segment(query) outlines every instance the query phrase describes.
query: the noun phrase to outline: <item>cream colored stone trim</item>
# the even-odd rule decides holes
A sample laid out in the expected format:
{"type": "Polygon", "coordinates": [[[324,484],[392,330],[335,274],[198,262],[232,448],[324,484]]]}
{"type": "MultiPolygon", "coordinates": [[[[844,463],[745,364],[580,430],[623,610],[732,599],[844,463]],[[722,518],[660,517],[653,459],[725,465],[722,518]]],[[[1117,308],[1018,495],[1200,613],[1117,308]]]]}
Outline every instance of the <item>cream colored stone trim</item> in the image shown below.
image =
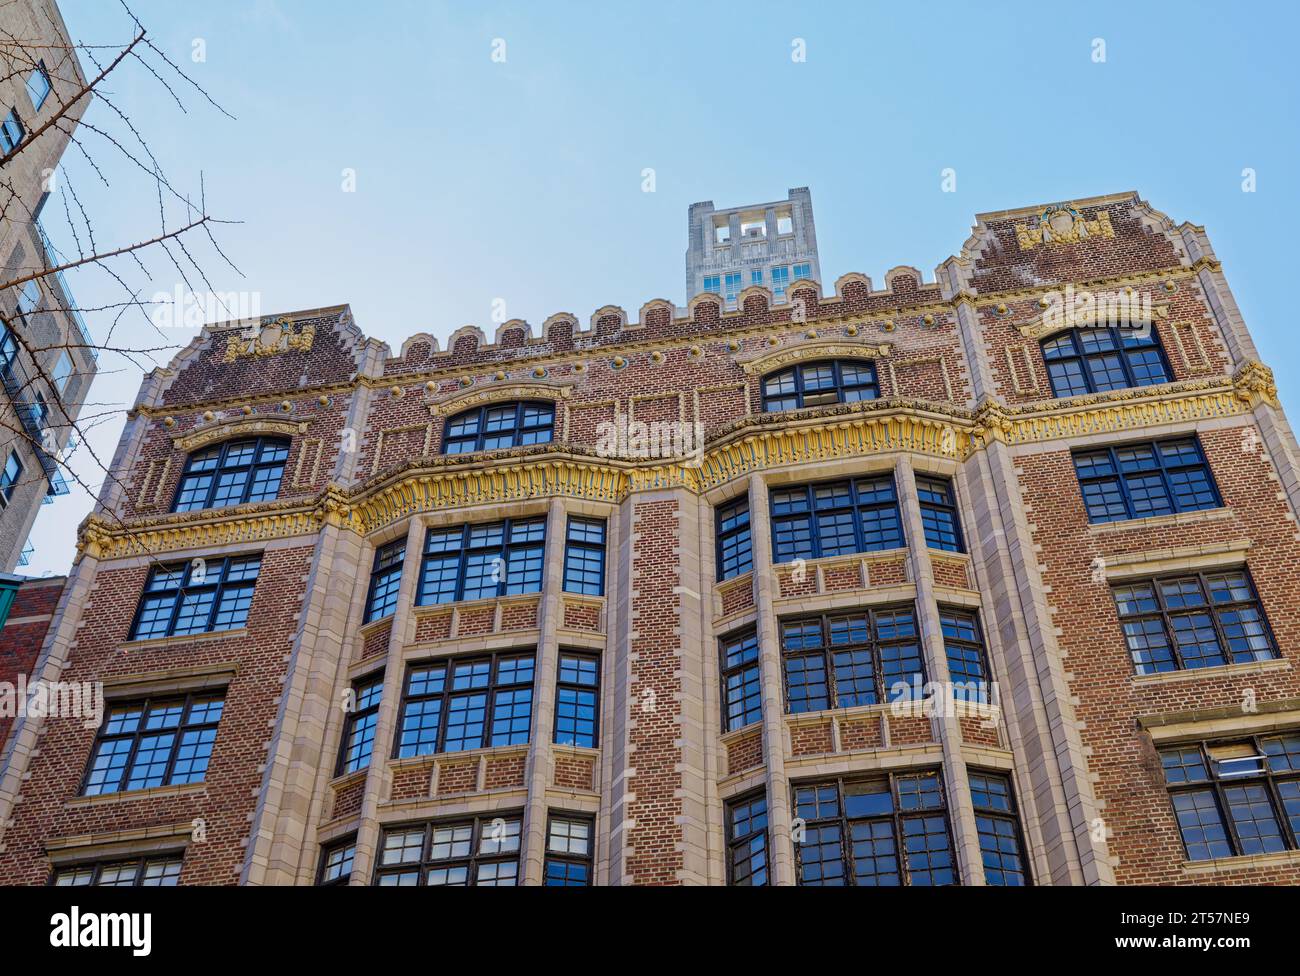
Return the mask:
{"type": "Polygon", "coordinates": [[[191,822],[148,826],[127,830],[47,838],[44,847],[51,864],[56,867],[66,866],[89,860],[97,860],[183,849],[193,834],[195,825],[191,822]]]}
{"type": "Polygon", "coordinates": [[[1185,861],[1182,866],[1183,872],[1188,875],[1197,875],[1225,873],[1285,866],[1300,865],[1300,851],[1289,850],[1267,854],[1242,856],[1201,861],[1185,861]]]}
{"type": "Polygon", "coordinates": [[[1185,669],[1150,674],[1132,675],[1130,681],[1136,686],[1143,686],[1171,684],[1205,678],[1230,676],[1263,672],[1291,670],[1291,662],[1285,658],[1276,658],[1267,660],[1238,663],[1209,667],[1185,669]]]}
{"type": "MultiPolygon", "coordinates": [[[[773,350],[767,350],[745,356],[737,356],[736,361],[748,375],[762,375],[789,364],[823,358],[843,358],[872,360],[890,355],[895,347],[890,343],[869,343],[844,337],[835,339],[813,339],[805,340],[773,350]]],[[[796,327],[796,323],[783,323],[784,330],[789,330],[796,327]]],[[[818,322],[815,327],[822,327],[824,323],[818,322]]]]}
{"type": "Polygon", "coordinates": [[[948,402],[954,401],[951,383],[945,357],[938,355],[934,356],[913,357],[908,359],[897,360],[891,359],[884,361],[890,377],[892,392],[894,396],[904,396],[899,386],[896,369],[900,367],[932,365],[938,364],[944,390],[944,399],[948,402]]]}
{"type": "Polygon", "coordinates": [[[324,441],[319,438],[310,438],[302,441],[300,447],[291,488],[311,487],[316,483],[319,473],[319,469],[324,451],[324,441]],[[312,460],[308,466],[306,459],[310,456],[312,460]],[[308,476],[303,477],[305,468],[308,476]]]}
{"type": "Polygon", "coordinates": [[[235,438],[259,435],[281,435],[291,437],[305,433],[308,428],[307,422],[295,422],[264,417],[250,417],[216,421],[211,425],[197,429],[185,434],[172,437],[173,448],[187,453],[212,444],[235,438]]]}
{"type": "Polygon", "coordinates": [[[1300,700],[1290,699],[1284,701],[1261,704],[1259,711],[1247,712],[1236,706],[1160,715],[1139,716],[1138,722],[1158,745],[1172,742],[1269,733],[1300,728],[1300,700]]]}
{"type": "Polygon", "coordinates": [[[116,649],[120,652],[132,652],[142,649],[149,649],[162,646],[184,645],[207,641],[212,641],[247,635],[247,627],[229,630],[214,631],[192,634],[178,635],[121,642],[116,649]]]}
{"type": "Polygon", "coordinates": [[[221,664],[199,665],[162,670],[110,676],[101,680],[106,700],[113,700],[142,695],[177,692],[194,692],[225,687],[235,678],[238,669],[235,662],[221,664]]]}
{"type": "Polygon", "coordinates": [[[1169,572],[1241,567],[1252,544],[1250,538],[1227,542],[1153,550],[1106,557],[1104,571],[1108,580],[1157,575],[1169,572]]]}
{"type": "Polygon", "coordinates": [[[1095,534],[1108,534],[1153,529],[1234,518],[1234,511],[1227,507],[1221,507],[1196,511],[1101,523],[1089,524],[1088,531],[1095,534]]]}
{"type": "Polygon", "coordinates": [[[123,803],[131,803],[165,797],[171,797],[196,794],[206,794],[207,783],[176,784],[90,796],[78,796],[64,802],[65,809],[71,809],[112,805],[123,803]]]}
{"type": "Polygon", "coordinates": [[[1037,372],[1034,367],[1035,363],[1030,346],[1026,344],[1004,346],[1004,352],[1009,375],[1011,379],[1013,391],[1017,394],[1021,395],[1040,392],[1037,372]],[[1029,383],[1021,383],[1020,371],[1013,358],[1013,352],[1019,354],[1023,362],[1024,373],[1029,377],[1029,383]]]}
{"type": "MultiPolygon", "coordinates": [[[[533,400],[548,400],[558,403],[571,397],[576,380],[562,381],[539,379],[531,382],[510,381],[482,388],[456,391],[433,401],[429,405],[431,416],[450,416],[475,406],[506,401],[533,400]]],[[[490,365],[482,367],[490,369],[490,365]]]]}
{"type": "Polygon", "coordinates": [[[413,433],[423,431],[424,439],[420,457],[429,457],[433,435],[433,423],[425,424],[412,424],[379,430],[376,436],[371,467],[371,475],[377,474],[379,470],[385,438],[391,438],[400,434],[413,433]]]}

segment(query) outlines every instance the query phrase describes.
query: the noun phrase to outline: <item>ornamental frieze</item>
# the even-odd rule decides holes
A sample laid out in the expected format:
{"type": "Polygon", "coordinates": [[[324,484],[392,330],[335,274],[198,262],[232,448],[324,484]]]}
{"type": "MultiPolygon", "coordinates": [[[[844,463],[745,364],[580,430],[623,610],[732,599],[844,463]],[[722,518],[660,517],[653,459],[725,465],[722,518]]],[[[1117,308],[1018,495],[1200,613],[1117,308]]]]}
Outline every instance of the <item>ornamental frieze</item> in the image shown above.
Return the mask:
{"type": "Polygon", "coordinates": [[[311,323],[304,323],[296,331],[288,318],[281,318],[265,322],[255,331],[236,333],[228,337],[223,362],[230,363],[245,357],[266,357],[293,350],[309,352],[314,342],[315,326],[311,323]]]}
{"type": "Polygon", "coordinates": [[[1090,239],[1113,239],[1115,235],[1108,210],[1099,211],[1095,219],[1087,220],[1078,209],[1067,206],[1045,208],[1040,216],[1037,227],[1032,229],[1024,224],[1015,225],[1015,233],[1021,250],[1028,251],[1038,245],[1071,244],[1090,239]]]}

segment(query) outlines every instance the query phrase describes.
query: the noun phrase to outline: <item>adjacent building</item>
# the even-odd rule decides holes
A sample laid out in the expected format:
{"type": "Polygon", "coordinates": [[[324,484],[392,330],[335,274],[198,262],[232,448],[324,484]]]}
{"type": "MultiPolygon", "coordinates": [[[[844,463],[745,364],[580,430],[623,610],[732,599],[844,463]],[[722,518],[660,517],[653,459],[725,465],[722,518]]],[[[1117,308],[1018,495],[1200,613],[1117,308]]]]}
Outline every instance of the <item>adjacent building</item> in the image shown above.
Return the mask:
{"type": "Polygon", "coordinates": [[[96,370],[96,354],[75,302],[61,273],[39,274],[68,262],[54,251],[41,225],[41,212],[57,185],[59,161],[90,98],[79,96],[86,84],[57,6],[50,0],[23,0],[0,7],[0,27],[7,39],[0,57],[5,68],[0,79],[0,181],[4,198],[0,206],[0,282],[14,283],[0,293],[0,573],[26,563],[24,548],[41,505],[68,491],[57,461],[73,438],[73,426],[96,370]],[[43,129],[62,110],[60,123],[43,129]]]}
{"type": "Polygon", "coordinates": [[[31,680],[102,687],[104,714],[17,718],[0,764],[0,882],[30,884],[1093,885],[1300,882],[1300,575],[1295,566],[1300,452],[1203,227],[1174,221],[1131,193],[981,214],[965,244],[928,279],[917,269],[792,280],[780,299],[763,283],[727,297],[705,288],[681,314],[668,299],[596,310],[585,328],[571,315],[455,331],[446,345],[419,333],[394,350],[363,333],[344,306],[211,327],[144,383],[38,656],[31,680]]]}

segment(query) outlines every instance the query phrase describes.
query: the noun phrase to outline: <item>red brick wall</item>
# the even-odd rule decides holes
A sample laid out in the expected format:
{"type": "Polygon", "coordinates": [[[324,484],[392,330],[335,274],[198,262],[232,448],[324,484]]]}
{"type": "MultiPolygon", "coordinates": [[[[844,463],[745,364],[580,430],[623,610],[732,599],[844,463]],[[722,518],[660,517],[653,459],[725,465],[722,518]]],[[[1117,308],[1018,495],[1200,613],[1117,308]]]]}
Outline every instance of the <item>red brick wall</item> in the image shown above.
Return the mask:
{"type": "MultiPolygon", "coordinates": [[[[18,675],[31,676],[64,585],[65,576],[47,580],[33,579],[20,584],[3,627],[0,631],[0,682],[16,687],[18,675]]],[[[13,724],[13,718],[0,716],[0,755],[4,754],[9,732],[13,724]]]]}

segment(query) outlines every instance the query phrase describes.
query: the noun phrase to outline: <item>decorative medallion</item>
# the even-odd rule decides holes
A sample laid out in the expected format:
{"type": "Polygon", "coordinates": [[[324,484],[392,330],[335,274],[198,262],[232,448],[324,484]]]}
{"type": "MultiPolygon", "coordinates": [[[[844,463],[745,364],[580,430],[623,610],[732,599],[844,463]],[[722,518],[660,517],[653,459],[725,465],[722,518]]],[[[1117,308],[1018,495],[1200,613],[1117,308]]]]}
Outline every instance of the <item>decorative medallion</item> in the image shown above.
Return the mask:
{"type": "Polygon", "coordinates": [[[1041,214],[1036,228],[1030,229],[1027,225],[1019,224],[1015,228],[1017,240],[1021,249],[1027,252],[1039,244],[1073,244],[1085,239],[1096,238],[1111,239],[1115,236],[1108,211],[1100,211],[1095,219],[1087,220],[1075,207],[1048,207],[1041,214]]]}
{"type": "Polygon", "coordinates": [[[295,332],[289,318],[282,318],[266,321],[257,329],[228,336],[223,362],[229,363],[246,356],[268,356],[292,350],[310,352],[314,339],[315,326],[309,323],[303,325],[295,332]]]}

